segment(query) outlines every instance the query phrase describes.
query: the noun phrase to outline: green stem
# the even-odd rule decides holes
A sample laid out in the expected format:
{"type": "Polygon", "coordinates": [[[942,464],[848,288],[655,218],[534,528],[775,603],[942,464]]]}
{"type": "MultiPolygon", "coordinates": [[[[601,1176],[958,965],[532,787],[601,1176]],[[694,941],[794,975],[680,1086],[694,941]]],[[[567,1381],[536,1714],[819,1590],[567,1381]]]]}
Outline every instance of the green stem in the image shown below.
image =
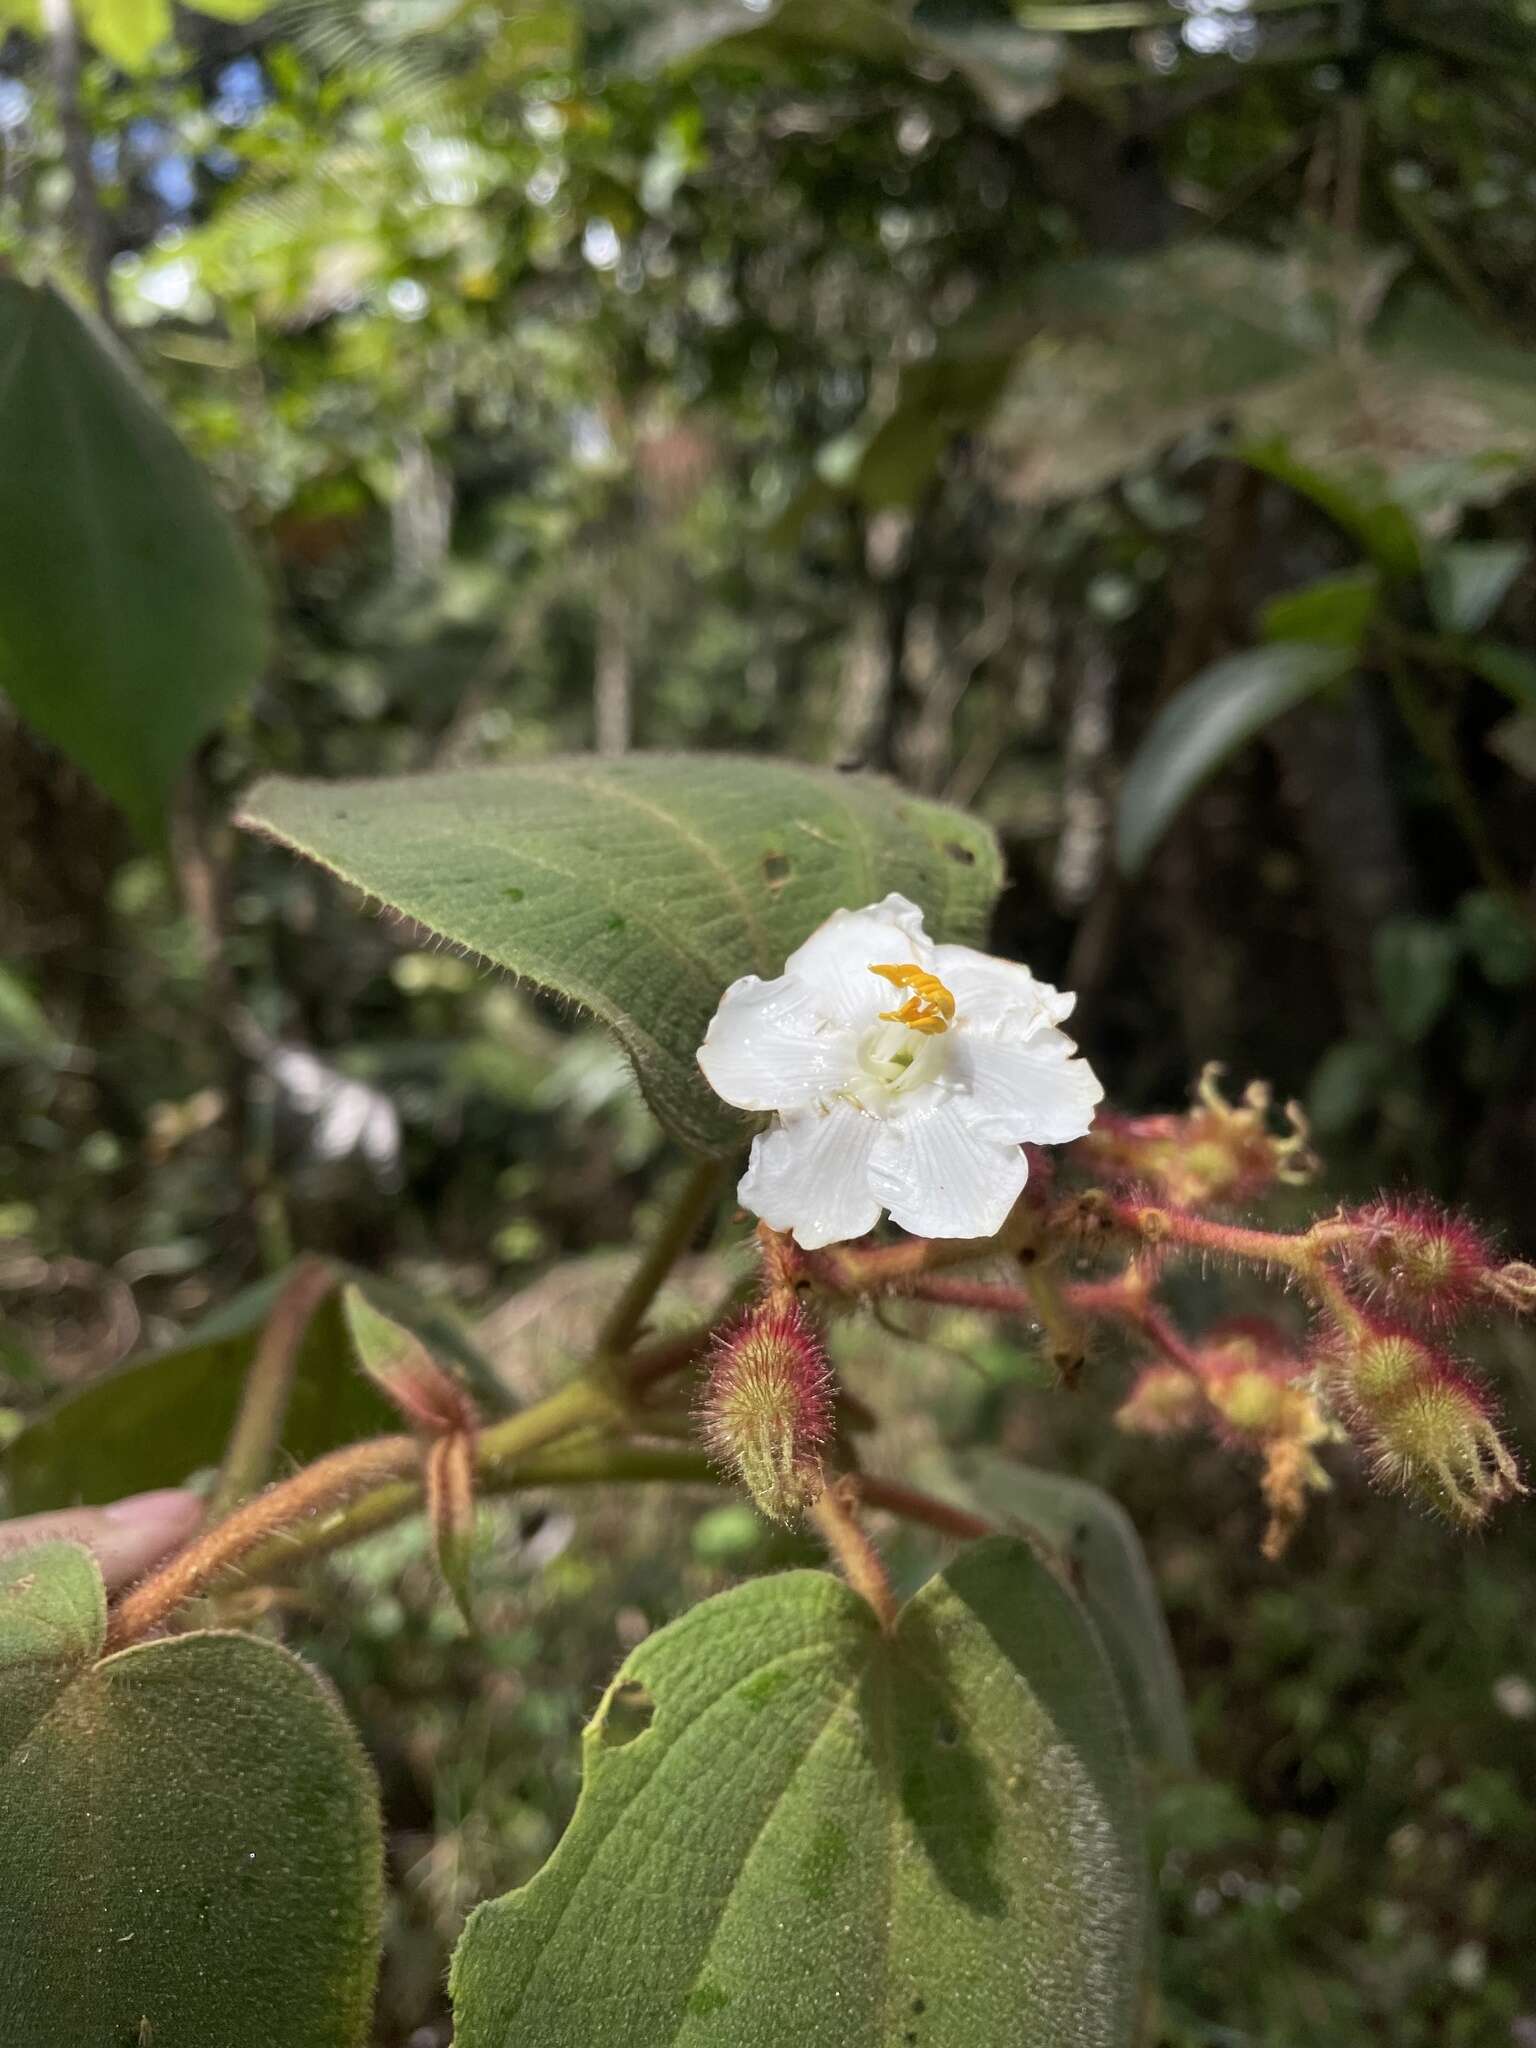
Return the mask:
{"type": "Polygon", "coordinates": [[[723,1162],[707,1158],[694,1163],[674,1205],[602,1325],[597,1342],[595,1362],[612,1361],[628,1352],[654,1299],[680,1256],[688,1249],[715,1200],[724,1171],[723,1162]]]}
{"type": "MultiPolygon", "coordinates": [[[[115,1650],[150,1633],[272,1539],[315,1518],[328,1516],[345,1503],[360,1504],[378,1487],[408,1479],[418,1470],[423,1452],[420,1440],[406,1434],[351,1445],[326,1455],[291,1478],[246,1501],[123,1597],[112,1612],[107,1648],[115,1650]]],[[[583,1379],[479,1433],[478,1457],[510,1473],[530,1453],[564,1437],[611,1427],[623,1414],[622,1405],[603,1386],[583,1379]]]]}
{"type": "MultiPolygon", "coordinates": [[[[552,1486],[643,1483],[718,1484],[718,1475],[703,1453],[666,1447],[611,1445],[572,1439],[520,1460],[513,1467],[477,1463],[477,1485],[483,1494],[504,1494],[552,1486]]],[[[421,1510],[424,1490],[419,1480],[409,1479],[379,1487],[335,1514],[277,1534],[246,1556],[241,1574],[254,1581],[267,1581],[314,1558],[352,1544],[421,1510]]]]}
{"type": "Polygon", "coordinates": [[[207,1521],[218,1522],[265,1484],[279,1445],[293,1388],[303,1338],[316,1311],[335,1286],[335,1276],[328,1266],[318,1259],[305,1258],[296,1265],[276,1297],[255,1350],[220,1472],[208,1504],[207,1521]]]}

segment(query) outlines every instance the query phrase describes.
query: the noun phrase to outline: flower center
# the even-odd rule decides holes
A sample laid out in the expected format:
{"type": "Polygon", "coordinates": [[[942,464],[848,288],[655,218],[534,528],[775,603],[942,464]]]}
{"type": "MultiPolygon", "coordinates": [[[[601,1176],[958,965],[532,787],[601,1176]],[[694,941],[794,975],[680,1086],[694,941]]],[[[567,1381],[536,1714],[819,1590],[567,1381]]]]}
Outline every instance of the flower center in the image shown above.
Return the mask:
{"type": "Polygon", "coordinates": [[[948,1063],[947,1033],[956,1013],[952,992],[935,976],[912,964],[877,964],[870,969],[908,995],[899,1008],[881,1014],[878,1021],[862,1034],[857,1047],[857,1068],[844,1092],[847,1098],[869,1113],[885,1116],[940,1077],[948,1063]]]}
{"type": "Polygon", "coordinates": [[[879,1014],[882,1020],[900,1024],[923,1035],[939,1035],[947,1030],[955,1015],[955,999],[947,987],[934,975],[913,964],[874,964],[869,968],[872,973],[885,979],[897,988],[911,991],[908,1000],[895,1010],[879,1014]]]}

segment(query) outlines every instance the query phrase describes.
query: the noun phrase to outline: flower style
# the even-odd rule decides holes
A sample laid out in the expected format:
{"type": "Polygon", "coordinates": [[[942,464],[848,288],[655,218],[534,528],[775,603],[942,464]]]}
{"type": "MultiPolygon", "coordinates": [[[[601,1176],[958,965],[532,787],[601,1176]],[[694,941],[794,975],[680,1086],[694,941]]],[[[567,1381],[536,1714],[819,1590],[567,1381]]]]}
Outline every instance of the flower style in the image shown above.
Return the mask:
{"type": "Polygon", "coordinates": [[[925,935],[921,910],[897,893],[865,909],[836,911],[789,958],[778,978],[743,977],[726,989],[697,1058],[715,1093],[743,1110],[775,1113],[776,1123],[757,1137],[738,1194],[745,1207],[810,1251],[872,1230],[883,1209],[905,1230],[931,1237],[985,1237],[999,1230],[1029,1178],[1023,1143],[1062,1144],[1086,1134],[1103,1089],[1060,1026],[1076,999],[1034,979],[1026,968],[959,945],[936,945],[925,935]]]}

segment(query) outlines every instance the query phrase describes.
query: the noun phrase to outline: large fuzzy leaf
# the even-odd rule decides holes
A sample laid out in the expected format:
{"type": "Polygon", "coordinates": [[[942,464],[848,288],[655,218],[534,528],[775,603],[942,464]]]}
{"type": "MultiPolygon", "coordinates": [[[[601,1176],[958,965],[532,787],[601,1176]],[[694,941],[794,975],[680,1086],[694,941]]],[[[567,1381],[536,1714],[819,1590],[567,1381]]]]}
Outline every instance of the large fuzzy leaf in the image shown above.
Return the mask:
{"type": "Polygon", "coordinates": [[[98,1662],[105,1613],[99,1576],[85,1551],[53,1543],[4,1559],[0,1582],[0,2039],[46,2048],[359,2048],[368,2033],[380,1914],[380,1839],[374,1785],[359,1746],[327,1690],[302,1664],[272,1643],[207,1632],[134,1647],[98,1662]]]}
{"type": "Polygon", "coordinates": [[[649,1640],[627,1661],[587,1735],[584,1791],[565,1839],[533,1883],[473,1916],[453,1965],[457,2048],[588,2048],[596,2041],[645,2043],[645,2048],[878,2048],[915,2038],[928,2048],[1028,2042],[1030,2048],[1121,2048],[1132,2039],[1145,1933],[1142,1858],[1125,1732],[1112,1677],[1075,1602],[1025,1544],[1000,1539],[965,1552],[909,1603],[889,1638],[857,1597],[826,1574],[799,1572],[751,1583],[706,1603],[649,1640]],[[634,1736],[635,1708],[650,1709],[649,1726],[634,1736]]]}
{"type": "Polygon", "coordinates": [[[1026,1466],[996,1451],[945,1453],[926,1480],[935,1491],[963,1506],[999,1519],[1003,1528],[1024,1528],[1041,1538],[1058,1559],[1099,1633],[1120,1686],[1130,1728],[1144,1759],[1154,1766],[1181,1772],[1194,1768],[1194,1753],[1180,1678],[1152,1574],[1133,1523],[1118,1502],[1100,1488],[1072,1475],[1026,1466]]]}
{"type": "Polygon", "coordinates": [[[149,838],[161,837],[171,791],[191,751],[257,680],[266,654],[266,603],[253,563],[186,449],[142,394],[112,345],[53,292],[0,278],[0,686],[27,720],[90,774],[149,838]]]}
{"type": "Polygon", "coordinates": [[[955,941],[981,937],[1002,875],[995,841],[980,822],[879,781],[747,757],[567,757],[512,767],[351,784],[265,781],[248,798],[240,822],[293,848],[430,930],[585,1007],[610,1027],[632,1059],[647,1099],[674,1135],[698,1149],[724,1152],[740,1142],[751,1127],[712,1094],[696,1068],[695,1053],[726,984],[744,974],[776,975],[789,952],[837,907],[864,905],[896,889],[921,904],[938,934],[955,941]]]}

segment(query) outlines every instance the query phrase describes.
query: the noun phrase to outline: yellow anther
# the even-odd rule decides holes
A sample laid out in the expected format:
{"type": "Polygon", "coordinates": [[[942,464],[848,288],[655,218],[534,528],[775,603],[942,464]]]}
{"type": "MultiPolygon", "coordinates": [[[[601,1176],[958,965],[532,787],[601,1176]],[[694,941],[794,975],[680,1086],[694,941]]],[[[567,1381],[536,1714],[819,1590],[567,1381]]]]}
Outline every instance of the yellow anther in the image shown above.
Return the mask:
{"type": "Polygon", "coordinates": [[[913,964],[879,964],[871,966],[870,971],[888,981],[895,987],[912,991],[909,999],[896,1010],[880,1013],[881,1020],[897,1022],[915,1031],[933,1036],[946,1031],[955,1014],[955,1000],[951,992],[937,977],[913,964]]]}

